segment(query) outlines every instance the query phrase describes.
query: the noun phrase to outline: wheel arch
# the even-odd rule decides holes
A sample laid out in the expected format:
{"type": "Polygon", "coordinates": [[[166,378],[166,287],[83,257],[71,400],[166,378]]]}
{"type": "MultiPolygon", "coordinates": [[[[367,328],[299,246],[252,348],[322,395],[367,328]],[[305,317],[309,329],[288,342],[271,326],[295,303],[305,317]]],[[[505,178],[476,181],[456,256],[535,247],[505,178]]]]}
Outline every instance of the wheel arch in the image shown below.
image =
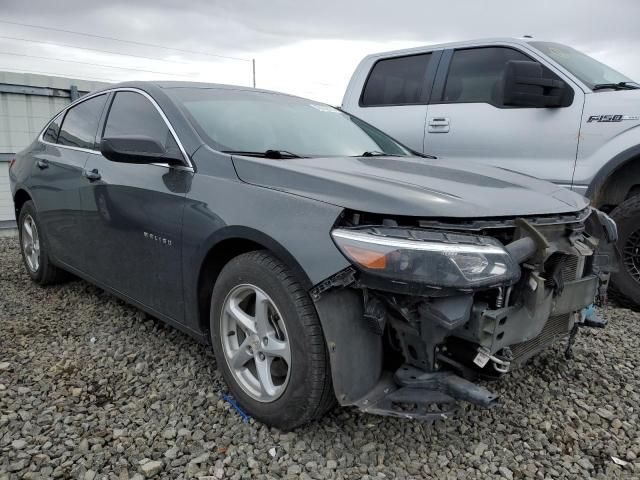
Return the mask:
{"type": "Polygon", "coordinates": [[[18,220],[20,210],[21,210],[23,205],[28,201],[33,201],[32,197],[26,189],[22,188],[18,188],[13,196],[15,215],[16,220],[18,220]]]}
{"type": "Polygon", "coordinates": [[[598,172],[587,189],[586,196],[591,199],[594,206],[599,208],[607,206],[614,207],[621,203],[629,197],[640,193],[640,145],[635,145],[620,153],[607,162],[598,172]]]}
{"type": "Polygon", "coordinates": [[[223,229],[215,234],[207,244],[206,252],[199,264],[199,269],[197,281],[198,318],[200,330],[204,332],[209,330],[210,301],[213,288],[221,271],[228,262],[239,255],[252,251],[261,250],[268,251],[285,264],[291,270],[306,291],[311,289],[313,285],[309,277],[296,259],[284,246],[268,235],[252,228],[239,226],[231,226],[223,229]]]}

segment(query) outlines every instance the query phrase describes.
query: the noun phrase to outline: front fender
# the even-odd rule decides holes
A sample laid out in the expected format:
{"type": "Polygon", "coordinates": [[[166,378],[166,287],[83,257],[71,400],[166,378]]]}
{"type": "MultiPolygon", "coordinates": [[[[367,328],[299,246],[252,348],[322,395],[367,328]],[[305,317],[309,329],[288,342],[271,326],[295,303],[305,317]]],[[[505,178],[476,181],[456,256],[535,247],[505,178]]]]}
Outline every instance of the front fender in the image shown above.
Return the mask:
{"type": "Polygon", "coordinates": [[[199,324],[198,301],[197,297],[199,274],[204,261],[215,246],[232,239],[248,240],[270,250],[294,271],[303,285],[308,289],[350,265],[334,244],[330,232],[343,208],[288,193],[251,185],[238,181],[211,175],[196,174],[186,198],[183,219],[183,265],[185,308],[185,319],[196,329],[199,324]]]}

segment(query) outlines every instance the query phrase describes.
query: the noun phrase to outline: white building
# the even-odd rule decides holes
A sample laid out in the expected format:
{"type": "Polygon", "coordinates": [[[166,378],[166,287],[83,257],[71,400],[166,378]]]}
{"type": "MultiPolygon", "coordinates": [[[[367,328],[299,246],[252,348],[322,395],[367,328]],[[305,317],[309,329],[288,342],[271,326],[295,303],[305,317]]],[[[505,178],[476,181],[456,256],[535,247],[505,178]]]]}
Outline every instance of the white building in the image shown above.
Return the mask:
{"type": "Polygon", "coordinates": [[[41,75],[6,72],[0,72],[0,228],[11,228],[15,226],[15,219],[12,200],[9,189],[8,164],[15,154],[24,148],[34,140],[46,122],[66,105],[80,96],[108,85],[104,83],[41,75]]]}

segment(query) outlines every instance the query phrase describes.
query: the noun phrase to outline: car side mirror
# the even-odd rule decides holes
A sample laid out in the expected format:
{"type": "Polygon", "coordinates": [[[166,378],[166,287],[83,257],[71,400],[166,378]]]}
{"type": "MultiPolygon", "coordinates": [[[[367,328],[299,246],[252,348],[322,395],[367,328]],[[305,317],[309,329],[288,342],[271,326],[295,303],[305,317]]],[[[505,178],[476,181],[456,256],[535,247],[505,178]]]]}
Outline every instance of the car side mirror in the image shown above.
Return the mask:
{"type": "Polygon", "coordinates": [[[180,154],[167,151],[164,146],[154,139],[148,136],[128,135],[102,138],[100,145],[100,151],[103,156],[109,160],[116,162],[136,164],[167,163],[171,165],[179,165],[184,164],[184,160],[180,154]]]}
{"type": "Polygon", "coordinates": [[[532,61],[523,61],[509,60],[506,65],[502,78],[503,102],[505,106],[536,107],[557,107],[566,106],[567,86],[565,82],[556,77],[546,76],[543,67],[540,63],[532,61]]]}

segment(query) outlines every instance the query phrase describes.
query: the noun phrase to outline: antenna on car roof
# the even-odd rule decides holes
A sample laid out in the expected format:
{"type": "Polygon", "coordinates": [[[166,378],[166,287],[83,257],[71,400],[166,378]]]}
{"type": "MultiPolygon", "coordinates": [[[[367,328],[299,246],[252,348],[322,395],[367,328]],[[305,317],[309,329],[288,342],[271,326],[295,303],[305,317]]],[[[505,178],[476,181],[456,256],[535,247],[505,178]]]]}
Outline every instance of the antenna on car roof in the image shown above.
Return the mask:
{"type": "Polygon", "coordinates": [[[531,35],[523,35],[523,38],[533,38],[533,36],[531,35]]]}

